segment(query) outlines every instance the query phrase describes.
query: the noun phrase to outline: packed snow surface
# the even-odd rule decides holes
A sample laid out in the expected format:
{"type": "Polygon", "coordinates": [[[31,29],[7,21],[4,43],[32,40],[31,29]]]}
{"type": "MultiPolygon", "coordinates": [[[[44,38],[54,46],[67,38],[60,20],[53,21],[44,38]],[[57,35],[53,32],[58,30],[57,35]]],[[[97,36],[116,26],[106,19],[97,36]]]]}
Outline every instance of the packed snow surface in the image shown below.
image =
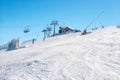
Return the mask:
{"type": "Polygon", "coordinates": [[[120,80],[120,28],[112,27],[107,27],[105,28],[96,30],[89,34],[85,35],[80,35],[80,33],[72,33],[64,35],[54,37],[46,39],[45,41],[35,41],[35,44],[32,44],[32,42],[28,42],[23,44],[27,47],[15,50],[9,51],[1,50],[0,53],[0,80],[120,80]]]}

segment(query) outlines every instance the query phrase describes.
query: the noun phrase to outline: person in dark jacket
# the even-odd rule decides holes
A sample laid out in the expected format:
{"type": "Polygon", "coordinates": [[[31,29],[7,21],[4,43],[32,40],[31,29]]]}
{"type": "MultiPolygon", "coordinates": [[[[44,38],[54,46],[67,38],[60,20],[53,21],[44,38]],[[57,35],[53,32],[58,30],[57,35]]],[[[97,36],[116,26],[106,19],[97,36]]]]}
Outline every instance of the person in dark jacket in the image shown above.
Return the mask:
{"type": "Polygon", "coordinates": [[[34,44],[35,40],[34,38],[32,41],[32,44],[34,44]]]}
{"type": "Polygon", "coordinates": [[[88,34],[87,33],[87,31],[85,29],[82,33],[82,35],[88,34]]]}

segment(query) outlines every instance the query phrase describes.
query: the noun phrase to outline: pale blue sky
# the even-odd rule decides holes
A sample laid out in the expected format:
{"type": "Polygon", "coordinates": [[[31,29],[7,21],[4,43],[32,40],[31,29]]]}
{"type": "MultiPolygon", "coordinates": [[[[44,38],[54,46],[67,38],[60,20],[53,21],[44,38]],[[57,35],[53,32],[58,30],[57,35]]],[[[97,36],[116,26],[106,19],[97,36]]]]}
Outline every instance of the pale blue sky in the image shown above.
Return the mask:
{"type": "Polygon", "coordinates": [[[28,40],[33,38],[37,38],[41,39],[43,37],[43,33],[42,35],[41,30],[45,28],[52,20],[58,20],[60,25],[63,25],[64,23],[74,28],[76,28],[82,30],[98,15],[101,11],[104,11],[104,14],[97,19],[94,24],[97,24],[92,26],[102,26],[98,23],[101,22],[104,26],[119,25],[120,23],[120,0],[0,0],[0,44],[3,44],[8,42],[12,39],[16,37],[18,37],[22,40],[20,41],[28,40]],[[30,25],[30,29],[31,29],[30,33],[26,34],[23,33],[23,30],[26,25],[30,25]],[[37,35],[38,33],[38,37],[37,35]]]}

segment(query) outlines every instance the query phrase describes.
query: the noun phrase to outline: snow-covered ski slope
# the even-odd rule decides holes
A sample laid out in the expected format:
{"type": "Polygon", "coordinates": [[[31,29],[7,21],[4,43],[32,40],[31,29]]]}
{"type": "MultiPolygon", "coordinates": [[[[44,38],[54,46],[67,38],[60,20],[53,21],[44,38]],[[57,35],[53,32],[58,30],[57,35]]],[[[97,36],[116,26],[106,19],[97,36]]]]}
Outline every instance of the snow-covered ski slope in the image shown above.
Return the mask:
{"type": "Polygon", "coordinates": [[[47,41],[36,41],[35,44],[31,44],[31,42],[26,43],[26,48],[23,48],[11,51],[1,51],[0,54],[0,80],[120,80],[120,28],[116,28],[115,26],[111,27],[107,27],[103,29],[99,29],[94,31],[92,31],[92,33],[86,35],[80,36],[80,33],[74,33],[58,36],[51,38],[45,40],[47,41]]]}

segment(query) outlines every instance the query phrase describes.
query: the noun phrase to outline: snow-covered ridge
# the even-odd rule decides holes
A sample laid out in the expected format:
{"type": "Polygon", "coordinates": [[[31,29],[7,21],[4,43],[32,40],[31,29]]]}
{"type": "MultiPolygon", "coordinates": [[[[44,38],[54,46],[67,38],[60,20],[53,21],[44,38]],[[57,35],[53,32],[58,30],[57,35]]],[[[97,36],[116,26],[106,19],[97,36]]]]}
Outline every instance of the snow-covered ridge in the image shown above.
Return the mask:
{"type": "Polygon", "coordinates": [[[115,27],[109,27],[101,29],[96,30],[89,34],[81,36],[80,33],[73,33],[69,34],[46,39],[46,41],[36,41],[34,45],[30,42],[24,44],[28,47],[11,51],[3,52],[0,53],[0,80],[120,80],[120,28],[118,28],[114,26],[115,27]]]}

